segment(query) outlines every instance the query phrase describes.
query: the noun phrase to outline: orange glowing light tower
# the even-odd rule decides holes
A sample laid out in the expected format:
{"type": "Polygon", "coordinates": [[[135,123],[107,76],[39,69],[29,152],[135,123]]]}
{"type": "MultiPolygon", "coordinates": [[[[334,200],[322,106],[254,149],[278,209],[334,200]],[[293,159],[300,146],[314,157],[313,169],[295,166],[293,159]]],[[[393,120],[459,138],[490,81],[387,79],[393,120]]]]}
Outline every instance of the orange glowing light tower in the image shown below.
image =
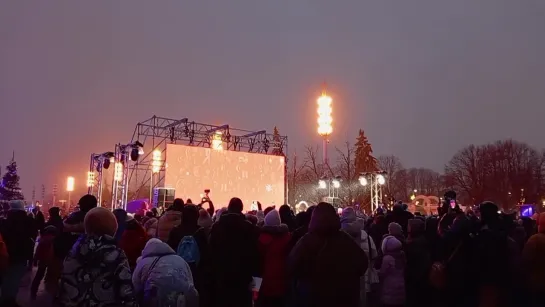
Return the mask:
{"type": "Polygon", "coordinates": [[[329,141],[329,137],[332,132],[332,98],[326,94],[325,84],[324,83],[321,96],[317,100],[317,109],[318,117],[317,121],[318,125],[318,134],[323,137],[323,162],[325,166],[328,166],[328,160],[327,145],[329,141]]]}

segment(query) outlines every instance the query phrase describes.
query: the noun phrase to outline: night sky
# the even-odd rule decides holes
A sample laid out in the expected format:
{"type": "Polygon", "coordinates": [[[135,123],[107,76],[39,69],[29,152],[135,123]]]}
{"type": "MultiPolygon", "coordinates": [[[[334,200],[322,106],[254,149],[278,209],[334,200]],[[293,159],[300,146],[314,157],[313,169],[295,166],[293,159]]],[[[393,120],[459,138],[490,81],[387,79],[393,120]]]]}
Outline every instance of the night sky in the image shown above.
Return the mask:
{"type": "Polygon", "coordinates": [[[252,130],[271,130],[275,125],[288,136],[290,149],[302,150],[305,144],[320,144],[316,133],[316,100],[322,82],[326,80],[334,102],[334,124],[333,145],[340,145],[346,140],[353,142],[359,128],[365,129],[377,154],[396,154],[409,167],[427,167],[440,171],[453,154],[463,146],[510,138],[526,142],[538,148],[545,148],[542,125],[545,112],[545,0],[413,0],[409,1],[381,0],[167,1],[39,1],[5,0],[0,2],[0,165],[4,168],[15,149],[25,196],[30,200],[32,187],[44,183],[49,193],[53,182],[63,186],[67,175],[76,176],[76,186],[83,187],[90,153],[112,150],[115,142],[129,142],[136,123],[155,115],[179,118],[252,130]]]}

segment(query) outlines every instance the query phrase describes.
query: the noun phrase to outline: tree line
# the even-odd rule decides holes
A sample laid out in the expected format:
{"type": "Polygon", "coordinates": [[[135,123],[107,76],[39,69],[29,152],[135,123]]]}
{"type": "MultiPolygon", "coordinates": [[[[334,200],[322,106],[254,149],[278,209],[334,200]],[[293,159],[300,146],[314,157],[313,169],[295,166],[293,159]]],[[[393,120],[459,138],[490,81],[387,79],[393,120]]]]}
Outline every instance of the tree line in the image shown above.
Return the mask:
{"type": "Polygon", "coordinates": [[[398,200],[409,202],[413,194],[433,195],[440,197],[446,190],[453,189],[458,193],[458,200],[465,205],[477,204],[486,200],[494,201],[505,210],[510,209],[521,203],[541,205],[545,195],[545,151],[534,148],[525,143],[509,139],[481,145],[470,145],[461,149],[447,162],[442,173],[426,168],[405,167],[400,158],[394,155],[382,155],[374,158],[372,147],[363,130],[360,129],[354,143],[346,142],[341,148],[335,148],[337,159],[325,165],[322,161],[318,146],[307,145],[302,152],[294,152],[288,159],[287,183],[289,188],[288,197],[290,203],[296,204],[303,200],[314,204],[327,196],[327,191],[317,189],[318,181],[324,176],[340,176],[342,183],[338,191],[342,204],[358,204],[368,208],[370,201],[369,187],[362,187],[358,180],[360,173],[382,170],[386,172],[382,201],[386,204],[398,200]]]}

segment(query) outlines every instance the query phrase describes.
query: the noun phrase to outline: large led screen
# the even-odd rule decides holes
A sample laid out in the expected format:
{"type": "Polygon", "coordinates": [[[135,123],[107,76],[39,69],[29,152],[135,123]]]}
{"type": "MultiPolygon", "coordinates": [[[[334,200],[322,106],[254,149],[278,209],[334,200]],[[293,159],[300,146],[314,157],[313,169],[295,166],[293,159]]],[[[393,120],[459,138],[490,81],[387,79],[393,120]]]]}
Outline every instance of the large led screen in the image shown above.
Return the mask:
{"type": "Polygon", "coordinates": [[[194,203],[198,202],[205,189],[211,189],[210,197],[217,209],[226,206],[232,197],[242,198],[246,211],[252,210],[252,201],[260,201],[265,206],[274,205],[280,205],[284,203],[284,170],[285,164],[284,157],[262,154],[213,149],[200,147],[172,144],[168,144],[166,151],[166,165],[165,186],[175,188],[175,197],[184,199],[191,198],[194,203]]]}

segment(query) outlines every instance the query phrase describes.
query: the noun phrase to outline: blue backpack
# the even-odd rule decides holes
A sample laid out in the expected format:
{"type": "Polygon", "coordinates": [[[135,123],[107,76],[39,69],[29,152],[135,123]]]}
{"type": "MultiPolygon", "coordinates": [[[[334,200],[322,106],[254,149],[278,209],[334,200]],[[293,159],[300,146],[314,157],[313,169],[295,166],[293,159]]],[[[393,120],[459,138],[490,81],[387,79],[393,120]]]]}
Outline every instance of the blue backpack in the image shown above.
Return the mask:
{"type": "Polygon", "coordinates": [[[200,257],[200,253],[198,245],[194,237],[192,236],[184,236],[180,242],[177,248],[177,254],[182,258],[189,264],[198,264],[200,257]]]}

